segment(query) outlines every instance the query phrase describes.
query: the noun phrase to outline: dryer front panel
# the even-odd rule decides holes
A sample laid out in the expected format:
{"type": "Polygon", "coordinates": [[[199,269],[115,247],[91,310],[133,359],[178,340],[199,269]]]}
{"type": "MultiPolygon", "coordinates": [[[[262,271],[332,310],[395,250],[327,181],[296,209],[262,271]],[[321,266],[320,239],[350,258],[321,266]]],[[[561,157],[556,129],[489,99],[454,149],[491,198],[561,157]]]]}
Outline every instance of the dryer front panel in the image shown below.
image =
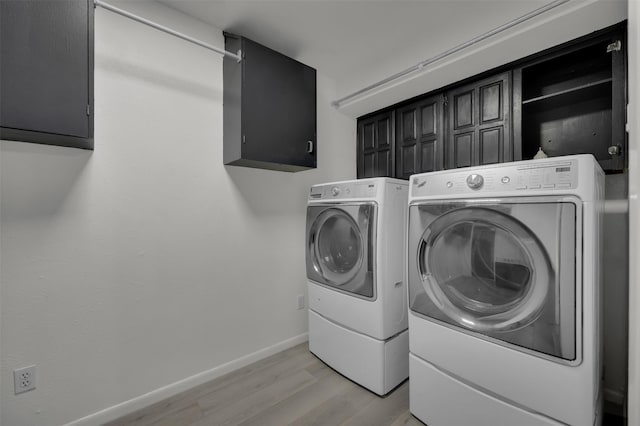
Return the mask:
{"type": "Polygon", "coordinates": [[[306,267],[308,278],[317,283],[339,291],[369,299],[376,299],[374,272],[375,262],[375,243],[376,203],[355,203],[353,204],[308,205],[307,213],[306,267]]]}
{"type": "Polygon", "coordinates": [[[506,199],[442,202],[412,204],[409,209],[409,286],[410,308],[414,313],[457,329],[527,350],[568,361],[575,361],[577,352],[576,311],[577,296],[576,277],[576,227],[578,215],[578,204],[570,201],[557,202],[531,201],[512,202],[506,199]]]}

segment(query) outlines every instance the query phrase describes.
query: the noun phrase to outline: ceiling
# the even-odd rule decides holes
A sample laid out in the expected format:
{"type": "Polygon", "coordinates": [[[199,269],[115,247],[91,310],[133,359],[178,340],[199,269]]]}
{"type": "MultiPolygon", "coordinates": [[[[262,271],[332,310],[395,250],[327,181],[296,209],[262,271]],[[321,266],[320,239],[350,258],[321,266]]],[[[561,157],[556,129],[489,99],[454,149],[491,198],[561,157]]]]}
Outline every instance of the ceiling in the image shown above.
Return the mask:
{"type": "Polygon", "coordinates": [[[375,0],[226,0],[157,0],[168,6],[205,22],[219,29],[244,36],[309,65],[339,83],[355,82],[375,69],[382,78],[400,71],[549,3],[552,0],[375,0]]]}
{"type": "Polygon", "coordinates": [[[340,111],[354,118],[478,74],[616,23],[626,18],[627,11],[626,0],[319,0],[155,0],[221,30],[244,36],[315,68],[318,74],[335,81],[335,97],[331,99],[340,111]],[[546,6],[550,9],[509,28],[411,74],[362,93],[363,89],[500,27],[546,6]]]}

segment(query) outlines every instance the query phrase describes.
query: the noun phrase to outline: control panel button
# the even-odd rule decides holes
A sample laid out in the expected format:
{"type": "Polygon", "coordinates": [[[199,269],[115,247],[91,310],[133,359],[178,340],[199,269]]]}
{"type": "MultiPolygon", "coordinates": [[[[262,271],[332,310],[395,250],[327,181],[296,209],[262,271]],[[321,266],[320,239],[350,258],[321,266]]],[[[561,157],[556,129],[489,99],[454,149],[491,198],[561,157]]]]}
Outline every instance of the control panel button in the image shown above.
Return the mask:
{"type": "Polygon", "coordinates": [[[543,187],[545,189],[553,189],[555,188],[555,184],[544,184],[543,187]]]}
{"type": "Polygon", "coordinates": [[[539,184],[533,184],[528,186],[529,189],[540,189],[541,187],[541,185],[539,184]]]}
{"type": "Polygon", "coordinates": [[[527,186],[526,185],[522,185],[517,187],[516,186],[516,190],[526,190],[527,188],[527,186]]]}
{"type": "Polygon", "coordinates": [[[453,186],[453,182],[449,181],[446,183],[446,187],[448,188],[452,188],[453,186]]]}
{"type": "Polygon", "coordinates": [[[482,175],[476,174],[472,174],[467,177],[466,183],[467,181],[467,186],[472,189],[477,189],[481,188],[484,182],[484,179],[482,175]]]}
{"type": "Polygon", "coordinates": [[[511,180],[509,176],[505,176],[501,178],[501,182],[504,184],[508,184],[510,181],[511,180]]]}
{"type": "Polygon", "coordinates": [[[340,188],[338,187],[332,187],[331,192],[332,196],[338,196],[340,193],[340,188]]]}
{"type": "Polygon", "coordinates": [[[571,188],[571,184],[569,183],[558,183],[557,185],[556,183],[556,188],[571,188]]]}

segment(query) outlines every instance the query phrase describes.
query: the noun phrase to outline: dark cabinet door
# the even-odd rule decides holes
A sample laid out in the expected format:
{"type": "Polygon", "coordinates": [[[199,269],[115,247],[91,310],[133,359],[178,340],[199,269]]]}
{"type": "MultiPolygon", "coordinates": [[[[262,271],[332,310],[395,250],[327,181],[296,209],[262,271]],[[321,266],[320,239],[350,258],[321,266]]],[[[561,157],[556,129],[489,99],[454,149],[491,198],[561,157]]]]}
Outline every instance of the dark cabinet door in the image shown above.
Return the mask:
{"type": "Polygon", "coordinates": [[[0,99],[0,134],[2,138],[92,149],[93,123],[91,112],[93,99],[93,2],[86,0],[37,1],[33,0],[1,0],[0,5],[0,83],[2,95],[0,99]]]}
{"type": "Polygon", "coordinates": [[[395,176],[394,163],[394,134],[395,130],[394,115],[394,111],[387,111],[362,119],[358,120],[357,145],[357,178],[382,177],[391,177],[395,176]]]}
{"type": "Polygon", "coordinates": [[[406,106],[399,108],[396,112],[396,177],[407,179],[413,174],[433,171],[443,169],[444,155],[443,151],[444,133],[444,125],[443,96],[439,94],[421,100],[406,106]]]}
{"type": "Polygon", "coordinates": [[[316,110],[316,70],[282,54],[241,36],[225,33],[225,48],[233,52],[242,50],[242,62],[226,57],[223,63],[224,91],[223,95],[224,137],[223,164],[294,172],[317,167],[316,110]]]}
{"type": "Polygon", "coordinates": [[[453,168],[505,162],[513,160],[513,147],[511,133],[511,72],[506,72],[501,74],[480,80],[454,89],[447,92],[447,105],[448,133],[446,142],[447,148],[447,157],[446,162],[447,168],[453,168]]]}
{"type": "Polygon", "coordinates": [[[312,68],[245,38],[243,45],[243,58],[244,56],[242,113],[243,119],[243,159],[297,166],[301,168],[315,168],[317,164],[316,146],[316,70],[312,68]]]}

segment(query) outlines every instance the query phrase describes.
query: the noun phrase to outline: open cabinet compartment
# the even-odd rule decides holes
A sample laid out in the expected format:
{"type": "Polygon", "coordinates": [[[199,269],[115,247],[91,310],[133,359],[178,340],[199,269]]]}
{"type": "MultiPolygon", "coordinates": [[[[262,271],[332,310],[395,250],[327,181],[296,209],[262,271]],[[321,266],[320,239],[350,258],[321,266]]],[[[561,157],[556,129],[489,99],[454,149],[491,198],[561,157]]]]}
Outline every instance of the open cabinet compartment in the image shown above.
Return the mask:
{"type": "Polygon", "coordinates": [[[577,47],[562,51],[548,59],[521,68],[522,159],[532,159],[541,147],[548,157],[589,153],[594,155],[604,169],[610,172],[621,171],[624,167],[625,136],[624,131],[624,113],[617,104],[624,105],[624,55],[620,54],[622,47],[621,34],[610,34],[577,47]],[[620,154],[614,155],[609,153],[610,146],[618,146],[620,154]]]}

